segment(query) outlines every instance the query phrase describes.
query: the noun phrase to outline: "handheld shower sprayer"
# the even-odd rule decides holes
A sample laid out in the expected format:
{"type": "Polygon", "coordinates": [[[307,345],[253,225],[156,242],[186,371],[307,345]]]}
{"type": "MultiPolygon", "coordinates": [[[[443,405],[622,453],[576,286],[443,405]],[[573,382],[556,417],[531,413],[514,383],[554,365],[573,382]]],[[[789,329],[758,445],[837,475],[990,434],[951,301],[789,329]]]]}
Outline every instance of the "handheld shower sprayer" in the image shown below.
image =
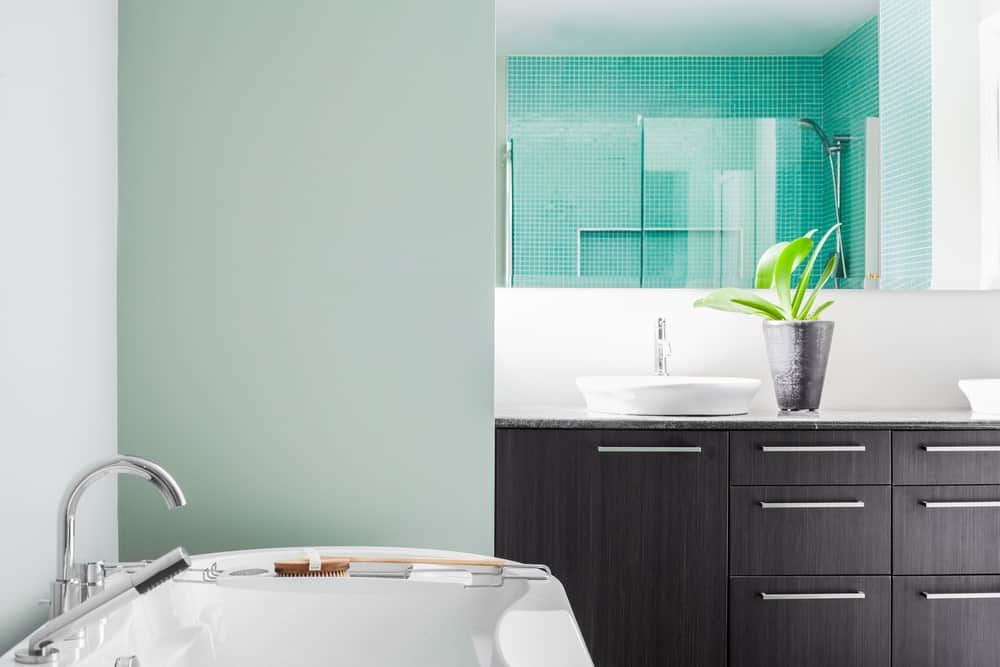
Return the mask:
{"type": "Polygon", "coordinates": [[[798,123],[804,129],[809,129],[815,132],[821,143],[829,164],[833,189],[835,220],[839,226],[836,231],[836,250],[838,258],[835,275],[835,283],[839,288],[839,279],[846,278],[847,274],[842,232],[843,226],[841,202],[841,153],[844,146],[850,139],[850,137],[835,135],[832,141],[822,129],[814,120],[807,118],[799,118],[798,123]]]}

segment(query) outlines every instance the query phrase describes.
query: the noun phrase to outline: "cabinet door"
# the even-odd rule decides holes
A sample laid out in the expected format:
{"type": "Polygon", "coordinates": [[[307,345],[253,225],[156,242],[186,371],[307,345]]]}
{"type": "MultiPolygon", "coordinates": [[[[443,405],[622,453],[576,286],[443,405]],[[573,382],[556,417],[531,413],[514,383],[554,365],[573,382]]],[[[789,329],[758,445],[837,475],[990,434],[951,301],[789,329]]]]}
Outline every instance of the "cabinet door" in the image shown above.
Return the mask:
{"type": "MultiPolygon", "coordinates": [[[[890,658],[890,576],[876,577],[735,577],[731,579],[730,596],[732,622],[730,667],[888,667],[890,658]]],[[[910,667],[910,662],[898,663],[910,667]]]]}
{"type": "Polygon", "coordinates": [[[596,608],[596,578],[601,570],[592,555],[596,541],[597,473],[599,432],[581,430],[499,429],[496,438],[495,531],[495,551],[497,556],[523,562],[547,564],[564,587],[585,640],[592,648],[594,612],[596,608]]]}
{"type": "Polygon", "coordinates": [[[499,429],[497,433],[496,526],[496,554],[514,560],[547,563],[565,587],[597,667],[720,667],[726,663],[727,605],[726,557],[728,456],[726,432],[499,429]]]}
{"type": "MultiPolygon", "coordinates": [[[[727,451],[725,433],[686,433],[660,434],[655,445],[618,449],[607,438],[599,456],[600,504],[598,510],[600,540],[596,552],[598,599],[593,647],[595,663],[601,667],[713,667],[725,665],[727,609],[726,575],[727,451]]],[[[620,444],[637,444],[633,439],[620,444]]]]}
{"type": "Polygon", "coordinates": [[[996,667],[1000,658],[1000,576],[906,576],[893,578],[893,664],[908,667],[996,667]]]}

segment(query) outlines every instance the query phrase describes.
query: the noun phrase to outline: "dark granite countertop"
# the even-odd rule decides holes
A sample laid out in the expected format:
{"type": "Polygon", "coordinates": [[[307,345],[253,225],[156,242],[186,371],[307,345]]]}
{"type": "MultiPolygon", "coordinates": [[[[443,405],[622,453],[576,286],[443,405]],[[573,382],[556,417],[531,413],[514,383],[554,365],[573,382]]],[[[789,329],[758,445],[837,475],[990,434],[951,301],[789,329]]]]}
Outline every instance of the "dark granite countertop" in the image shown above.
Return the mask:
{"type": "Polygon", "coordinates": [[[813,413],[793,413],[789,414],[754,412],[745,415],[714,417],[684,416],[680,417],[616,415],[590,412],[581,407],[555,406],[518,406],[514,407],[496,407],[495,412],[495,424],[497,428],[568,428],[648,429],[704,430],[711,429],[729,430],[746,429],[916,429],[980,429],[1000,428],[1000,414],[979,415],[966,410],[850,411],[823,410],[813,413]]]}

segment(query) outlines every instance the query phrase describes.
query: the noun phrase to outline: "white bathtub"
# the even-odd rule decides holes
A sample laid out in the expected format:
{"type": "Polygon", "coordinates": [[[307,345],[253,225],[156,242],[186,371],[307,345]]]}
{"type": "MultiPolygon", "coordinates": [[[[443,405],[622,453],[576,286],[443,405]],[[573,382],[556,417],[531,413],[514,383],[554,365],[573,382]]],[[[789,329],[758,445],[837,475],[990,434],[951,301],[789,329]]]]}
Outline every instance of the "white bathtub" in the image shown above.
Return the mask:
{"type": "MultiPolygon", "coordinates": [[[[196,583],[202,576],[194,568],[207,568],[213,563],[227,573],[250,568],[270,568],[274,560],[304,557],[302,549],[277,549],[210,554],[195,557],[192,569],[87,628],[85,640],[60,642],[60,664],[87,667],[114,667],[117,657],[137,655],[143,667],[291,667],[301,665],[400,667],[572,667],[592,665],[563,588],[555,578],[544,580],[507,579],[501,586],[468,587],[470,583],[497,584],[498,578],[446,571],[434,566],[415,566],[410,579],[340,578],[276,578],[268,576],[224,576],[212,583],[196,583]]],[[[448,558],[476,558],[469,554],[408,549],[368,548],[320,548],[322,555],[424,556],[448,558]]],[[[15,664],[13,651],[0,658],[3,667],[15,664]]]]}

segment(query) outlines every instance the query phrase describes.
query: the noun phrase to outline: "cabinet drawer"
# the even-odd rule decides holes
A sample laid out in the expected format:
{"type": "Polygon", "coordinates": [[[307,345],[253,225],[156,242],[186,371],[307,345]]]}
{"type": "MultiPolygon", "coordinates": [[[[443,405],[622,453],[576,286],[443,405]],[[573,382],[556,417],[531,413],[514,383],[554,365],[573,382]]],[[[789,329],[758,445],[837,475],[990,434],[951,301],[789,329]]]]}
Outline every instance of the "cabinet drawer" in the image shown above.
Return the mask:
{"type": "Polygon", "coordinates": [[[827,486],[809,487],[784,486],[780,487],[733,487],[730,492],[730,572],[735,575],[852,574],[889,574],[891,558],[891,488],[887,486],[827,486]]]}
{"type": "Polygon", "coordinates": [[[893,577],[893,664],[909,667],[997,667],[1000,648],[1000,576],[976,576],[970,577],[938,576],[934,577],[893,577]]]}
{"type": "Polygon", "coordinates": [[[733,484],[889,484],[891,480],[891,433],[887,431],[738,431],[731,434],[731,480],[733,484]]]}
{"type": "Polygon", "coordinates": [[[1000,571],[1000,486],[911,486],[893,488],[893,506],[894,574],[994,574],[1000,571]]]}
{"type": "Polygon", "coordinates": [[[890,659],[890,576],[876,577],[735,577],[730,580],[731,639],[730,667],[768,667],[802,665],[813,667],[887,667],[890,659]]]}
{"type": "Polygon", "coordinates": [[[1000,430],[984,431],[893,431],[893,475],[895,484],[904,485],[937,484],[1000,484],[1000,430]]]}

